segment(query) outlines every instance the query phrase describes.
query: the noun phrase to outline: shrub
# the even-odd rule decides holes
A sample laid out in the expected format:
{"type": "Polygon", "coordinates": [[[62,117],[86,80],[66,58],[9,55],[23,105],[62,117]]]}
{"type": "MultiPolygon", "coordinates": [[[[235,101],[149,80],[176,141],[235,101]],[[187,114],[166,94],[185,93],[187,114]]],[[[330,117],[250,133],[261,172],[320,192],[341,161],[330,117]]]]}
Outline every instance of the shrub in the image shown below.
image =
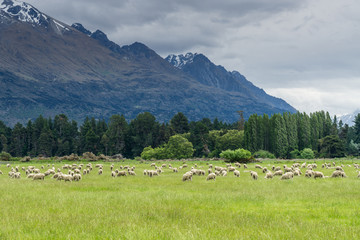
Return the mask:
{"type": "Polygon", "coordinates": [[[315,155],[312,149],[308,148],[306,148],[302,150],[300,155],[302,159],[314,159],[315,157],[315,155]]]}
{"type": "Polygon", "coordinates": [[[243,149],[239,148],[241,149],[233,150],[226,150],[221,152],[220,155],[221,158],[225,158],[226,159],[230,162],[239,162],[246,163],[250,161],[251,159],[251,152],[247,150],[243,149]]]}
{"type": "Polygon", "coordinates": [[[141,158],[146,160],[157,159],[165,159],[167,158],[167,154],[166,153],[165,148],[160,147],[154,148],[153,149],[150,145],[149,147],[144,148],[143,152],[141,154],[141,158]]]}
{"type": "Polygon", "coordinates": [[[8,153],[3,151],[0,153],[0,160],[5,161],[10,161],[11,157],[12,156],[8,153]]]}
{"type": "Polygon", "coordinates": [[[275,155],[265,150],[260,150],[256,152],[255,152],[253,156],[256,158],[264,158],[275,159],[275,155]]]}

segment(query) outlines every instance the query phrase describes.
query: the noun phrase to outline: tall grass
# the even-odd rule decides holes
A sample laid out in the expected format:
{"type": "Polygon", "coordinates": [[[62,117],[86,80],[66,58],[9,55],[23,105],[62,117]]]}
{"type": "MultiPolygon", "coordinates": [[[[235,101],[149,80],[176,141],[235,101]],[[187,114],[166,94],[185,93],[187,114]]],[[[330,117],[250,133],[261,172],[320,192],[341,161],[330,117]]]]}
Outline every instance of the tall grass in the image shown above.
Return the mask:
{"type": "MultiPolygon", "coordinates": [[[[226,177],[217,177],[215,181],[206,181],[204,176],[194,176],[192,182],[181,182],[182,174],[189,169],[184,169],[177,173],[173,173],[168,169],[158,177],[150,178],[142,175],[143,169],[150,169],[150,164],[142,164],[135,162],[121,163],[135,165],[137,176],[111,178],[109,164],[104,162],[104,175],[98,175],[95,168],[91,174],[84,176],[80,182],[60,182],[48,177],[43,181],[34,181],[26,178],[22,171],[22,179],[10,179],[6,173],[10,170],[1,164],[0,168],[5,174],[0,176],[0,239],[291,239],[360,239],[360,181],[354,168],[345,167],[347,179],[308,179],[303,176],[286,181],[282,181],[278,178],[267,180],[258,168],[259,178],[256,182],[250,178],[250,174],[241,168],[241,177],[237,178],[230,174],[226,177]]],[[[333,169],[320,169],[326,175],[330,175],[333,169]]],[[[202,169],[207,169],[205,162],[196,162],[202,169]]],[[[275,162],[260,163],[270,168],[275,162]]],[[[226,166],[223,162],[211,162],[215,165],[226,166]]],[[[172,162],[172,166],[180,166],[181,162],[172,162]]],[[[18,166],[34,165],[34,163],[26,163],[18,166]]],[[[250,164],[248,169],[255,170],[254,165],[250,164]]],[[[190,168],[195,162],[188,162],[190,168]]],[[[120,163],[116,163],[114,167],[119,168],[120,163]]],[[[281,166],[277,161],[276,166],[281,166]]],[[[62,165],[56,164],[56,168],[62,165]]]]}

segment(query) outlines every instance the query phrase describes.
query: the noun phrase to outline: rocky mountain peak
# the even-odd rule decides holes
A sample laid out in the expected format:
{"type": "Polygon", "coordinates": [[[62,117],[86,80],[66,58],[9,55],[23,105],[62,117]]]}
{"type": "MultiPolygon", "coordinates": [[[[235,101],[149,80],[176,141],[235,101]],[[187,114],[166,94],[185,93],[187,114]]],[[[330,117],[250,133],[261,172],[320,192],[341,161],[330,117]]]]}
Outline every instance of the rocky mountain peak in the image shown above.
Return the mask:
{"type": "Polygon", "coordinates": [[[92,34],[91,31],[90,31],[84,27],[81,23],[75,23],[70,26],[85,34],[89,36],[92,34]]]}
{"type": "Polygon", "coordinates": [[[194,58],[200,54],[194,53],[196,54],[194,54],[190,52],[183,55],[184,54],[176,55],[172,54],[165,58],[168,62],[177,68],[181,69],[186,65],[193,62],[194,58]]]}
{"type": "Polygon", "coordinates": [[[3,13],[4,12],[10,16],[11,17],[19,21],[25,22],[33,24],[42,25],[46,24],[48,17],[44,14],[31,5],[21,1],[13,0],[5,0],[1,2],[0,9],[3,13]]]}

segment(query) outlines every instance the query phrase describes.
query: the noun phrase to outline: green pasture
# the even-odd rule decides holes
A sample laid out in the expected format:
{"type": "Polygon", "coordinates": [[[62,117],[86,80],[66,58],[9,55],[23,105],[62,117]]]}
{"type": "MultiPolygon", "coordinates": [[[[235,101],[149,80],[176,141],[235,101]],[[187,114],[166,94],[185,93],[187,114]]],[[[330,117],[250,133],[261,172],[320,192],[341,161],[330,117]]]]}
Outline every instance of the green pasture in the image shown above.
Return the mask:
{"type": "MultiPolygon", "coordinates": [[[[280,180],[278,176],[273,179],[264,179],[265,174],[254,168],[255,164],[249,164],[249,169],[240,168],[241,176],[237,179],[231,172],[225,177],[217,177],[215,181],[206,181],[206,176],[194,176],[192,182],[182,182],[182,175],[196,164],[204,170],[208,169],[207,163],[211,163],[215,166],[225,167],[225,162],[187,161],[189,167],[174,173],[167,167],[160,176],[151,178],[143,175],[143,169],[152,169],[150,162],[144,163],[133,161],[114,163],[116,169],[123,165],[136,166],[136,176],[111,178],[110,163],[101,163],[105,166],[103,175],[97,175],[97,167],[79,182],[67,182],[55,180],[48,176],[44,181],[35,181],[26,178],[25,172],[21,171],[21,179],[9,179],[8,174],[9,170],[4,163],[0,164],[0,169],[3,173],[0,177],[0,239],[360,239],[360,179],[354,166],[348,167],[355,160],[343,160],[335,165],[343,164],[348,178],[340,179],[327,178],[323,179],[304,178],[304,174],[291,180],[280,180]],[[252,180],[248,170],[258,171],[259,180],[252,180]]],[[[33,162],[27,163],[12,163],[12,167],[45,166],[42,172],[49,168],[45,162],[33,162]]],[[[266,167],[287,165],[291,166],[293,162],[286,162],[280,161],[265,161],[259,164],[266,167]]],[[[322,160],[317,162],[318,170],[329,176],[335,169],[321,169],[322,160]]],[[[165,162],[157,161],[157,166],[171,163],[174,168],[183,165],[182,161],[165,162]]],[[[55,169],[60,167],[65,163],[55,163],[55,169]]]]}

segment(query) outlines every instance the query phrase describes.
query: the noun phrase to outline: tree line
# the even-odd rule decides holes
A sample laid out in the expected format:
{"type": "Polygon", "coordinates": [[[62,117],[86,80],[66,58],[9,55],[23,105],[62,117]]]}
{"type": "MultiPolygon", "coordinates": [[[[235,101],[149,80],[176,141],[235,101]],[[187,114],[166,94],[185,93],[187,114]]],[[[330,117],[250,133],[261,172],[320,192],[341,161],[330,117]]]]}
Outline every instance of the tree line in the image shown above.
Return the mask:
{"type": "Polygon", "coordinates": [[[152,114],[147,112],[138,114],[135,119],[127,122],[123,115],[114,115],[107,121],[87,117],[80,126],[75,120],[69,120],[65,114],[58,115],[53,118],[45,118],[41,115],[33,121],[29,121],[24,125],[18,122],[12,129],[0,120],[0,152],[9,152],[13,157],[33,156],[44,156],[48,157],[69,155],[73,153],[80,155],[85,152],[91,152],[97,155],[102,154],[109,155],[121,154],[127,158],[133,158],[142,154],[145,149],[149,151],[179,148],[179,144],[189,144],[182,139],[187,139],[192,145],[193,157],[219,157],[222,151],[243,148],[248,150],[252,153],[270,153],[279,158],[296,158],[301,156],[301,152],[305,149],[312,149],[316,157],[341,157],[347,155],[358,156],[360,147],[360,115],[357,116],[353,128],[337,120],[335,115],[332,119],[328,112],[321,111],[309,114],[298,112],[294,114],[288,113],[268,115],[251,115],[245,124],[241,121],[233,123],[226,123],[216,119],[212,121],[207,118],[197,121],[189,121],[183,113],[176,113],[168,123],[159,123],[152,114]],[[169,142],[170,138],[176,134],[183,138],[175,137],[169,142]]]}

